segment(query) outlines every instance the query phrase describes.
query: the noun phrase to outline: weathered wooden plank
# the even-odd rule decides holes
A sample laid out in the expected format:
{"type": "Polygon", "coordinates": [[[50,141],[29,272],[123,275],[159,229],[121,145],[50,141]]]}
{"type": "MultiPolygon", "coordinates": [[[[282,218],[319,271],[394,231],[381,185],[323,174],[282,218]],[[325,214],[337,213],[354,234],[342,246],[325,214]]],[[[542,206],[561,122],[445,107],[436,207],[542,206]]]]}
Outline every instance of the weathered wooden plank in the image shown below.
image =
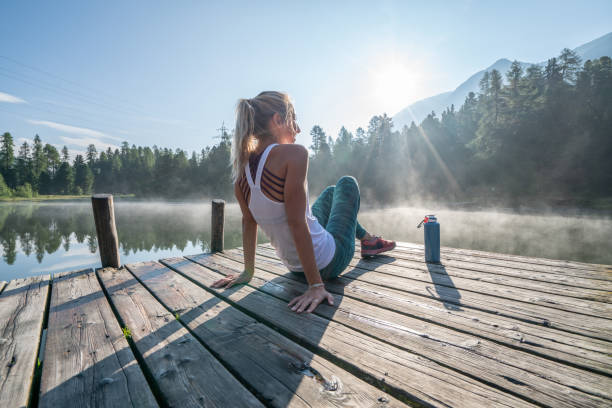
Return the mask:
{"type": "MultiPolygon", "coordinates": [[[[444,255],[442,262],[450,275],[459,272],[456,276],[461,276],[484,279],[501,276],[504,281],[498,281],[502,284],[521,287],[541,291],[546,291],[563,295],[606,302],[612,301],[607,293],[612,290],[612,281],[597,279],[594,272],[592,278],[575,276],[557,272],[540,272],[508,267],[503,265],[491,265],[473,262],[474,257],[464,256],[455,256],[463,259],[450,259],[444,255]]],[[[385,253],[386,255],[409,262],[423,263],[423,255],[412,251],[401,248],[385,253]]],[[[354,254],[359,257],[359,250],[354,254]]]]}
{"type": "MultiPolygon", "coordinates": [[[[508,265],[512,265],[518,268],[531,268],[544,272],[558,272],[571,274],[577,276],[593,276],[593,272],[609,280],[612,279],[609,274],[612,270],[610,265],[588,263],[584,263],[575,261],[559,260],[544,258],[531,257],[509,254],[505,254],[466,249],[447,247],[441,247],[441,253],[446,256],[459,255],[467,256],[471,258],[476,262],[499,264],[495,261],[501,261],[508,265]]],[[[424,250],[424,246],[418,244],[403,242],[398,242],[396,247],[424,250]]]]}
{"type": "MultiPolygon", "coordinates": [[[[209,288],[222,274],[181,258],[173,258],[160,261],[198,284],[208,288],[222,298],[276,329],[323,355],[339,361],[369,381],[384,385],[411,400],[425,405],[466,407],[511,406],[532,406],[527,402],[481,383],[458,372],[449,369],[444,366],[361,333],[351,328],[313,314],[298,315],[290,310],[284,301],[248,286],[242,285],[226,290],[220,290],[209,288]]],[[[276,285],[269,283],[272,290],[276,285]]]]}
{"type": "MultiPolygon", "coordinates": [[[[505,261],[501,260],[483,261],[476,257],[465,255],[446,255],[442,254],[442,263],[446,268],[446,273],[450,275],[511,286],[567,296],[588,299],[610,303],[612,299],[610,295],[612,288],[612,273],[596,271],[565,269],[559,268],[559,271],[539,270],[531,264],[505,261]]],[[[384,254],[386,259],[393,258],[396,265],[425,270],[423,248],[399,247],[384,254]]],[[[356,244],[354,259],[361,260],[360,246],[356,244]]],[[[273,250],[269,243],[260,245],[259,248],[273,250]]],[[[370,261],[382,258],[365,258],[370,261]]],[[[436,266],[430,263],[431,267],[436,266]]]]}
{"type": "MultiPolygon", "coordinates": [[[[512,299],[498,297],[493,294],[474,292],[467,290],[460,290],[445,280],[439,280],[434,282],[408,278],[402,276],[403,268],[390,265],[373,265],[365,261],[353,262],[342,274],[343,277],[369,282],[381,286],[435,299],[446,305],[455,305],[475,308],[483,311],[553,328],[606,341],[612,341],[612,328],[610,319],[589,316],[578,316],[572,312],[512,299]]],[[[257,255],[278,258],[269,249],[257,247],[257,255]]]]}
{"type": "MultiPolygon", "coordinates": [[[[430,322],[499,342],[511,347],[520,349],[559,361],[608,374],[612,374],[612,358],[608,354],[611,349],[610,343],[584,337],[495,315],[464,307],[443,305],[439,301],[379,286],[370,283],[353,280],[341,277],[327,282],[326,287],[328,291],[357,299],[430,322]]],[[[256,267],[263,270],[292,279],[304,282],[303,276],[299,274],[286,274],[287,270],[279,260],[265,257],[256,257],[256,267]]],[[[239,262],[243,262],[243,252],[239,250],[229,250],[220,255],[239,262]]]]}
{"type": "Polygon", "coordinates": [[[49,274],[10,281],[0,295],[0,407],[21,407],[27,405],[35,367],[49,289],[49,274]]]}
{"type": "MultiPolygon", "coordinates": [[[[461,291],[451,286],[443,286],[437,282],[433,285],[406,278],[398,278],[394,275],[380,273],[366,263],[358,263],[359,267],[349,267],[339,276],[358,282],[370,283],[382,288],[386,288],[403,293],[416,295],[423,300],[430,299],[448,310],[455,310],[459,308],[466,308],[484,312],[490,316],[510,318],[516,324],[523,322],[544,328],[556,330],[562,336],[567,336],[569,344],[577,344],[589,350],[607,353],[609,344],[612,339],[612,329],[609,319],[581,316],[565,311],[479,293],[467,291],[461,291]]],[[[257,255],[264,258],[278,261],[276,254],[268,249],[257,247],[257,255]]]]}
{"type": "Polygon", "coordinates": [[[268,405],[277,407],[342,406],[376,407],[379,401],[386,400],[386,406],[405,406],[401,402],[302,347],[213,295],[183,276],[156,262],[144,262],[126,266],[159,301],[174,314],[221,360],[244,380],[268,405]]]}
{"type": "Polygon", "coordinates": [[[263,406],[260,402],[217,361],[145,288],[125,269],[98,269],[98,275],[122,321],[130,331],[135,346],[152,376],[166,404],[178,407],[194,407],[263,406]]]}
{"type": "MultiPolygon", "coordinates": [[[[362,261],[373,265],[381,263],[387,264],[391,260],[393,265],[404,267],[409,272],[413,274],[418,271],[425,275],[430,274],[439,274],[445,277],[460,278],[459,282],[471,283],[462,279],[469,279],[488,283],[562,296],[544,299],[545,303],[556,304],[570,303],[565,310],[587,311],[593,308],[608,316],[612,315],[612,306],[604,303],[612,303],[612,285],[608,285],[607,282],[595,281],[604,285],[599,288],[586,288],[570,285],[571,279],[563,278],[568,284],[559,284],[554,281],[554,277],[549,277],[549,281],[543,280],[547,277],[540,276],[540,279],[517,277],[508,277],[503,275],[504,267],[491,268],[474,266],[474,264],[443,261],[442,265],[430,264],[425,263],[423,256],[400,252],[395,250],[386,252],[384,258],[377,257],[361,258],[359,249],[357,246],[351,267],[362,261]],[[568,296],[598,303],[577,304],[571,298],[562,303],[562,298],[568,296]],[[577,310],[576,307],[582,308],[577,310]]],[[[263,244],[262,249],[272,250],[269,244],[263,244]]],[[[529,294],[521,293],[517,295],[530,298],[529,294]]],[[[481,289],[479,285],[471,285],[476,289],[481,289]]],[[[482,291],[488,292],[486,285],[482,291]]],[[[538,295],[533,295],[538,300],[538,295]]]]}
{"type": "MultiPolygon", "coordinates": [[[[451,275],[450,269],[463,270],[466,277],[482,278],[488,276],[501,275],[505,277],[520,278],[525,285],[513,285],[538,290],[545,290],[558,289],[549,293],[561,293],[565,290],[567,296],[581,297],[604,301],[610,301],[610,297],[601,296],[612,290],[612,281],[597,279],[597,272],[592,272],[590,278],[559,272],[541,272],[522,268],[510,267],[502,261],[492,265],[476,262],[474,257],[460,255],[450,256],[444,255],[441,263],[446,266],[451,275]],[[550,285],[542,287],[540,282],[550,285]],[[475,271],[471,274],[466,271],[475,271]]],[[[385,253],[385,255],[403,260],[421,263],[425,260],[421,250],[405,248],[400,248],[385,253]]],[[[513,280],[506,279],[508,283],[500,283],[512,285],[513,280]]],[[[355,255],[360,257],[360,251],[357,247],[355,255]]]]}
{"type": "MultiPolygon", "coordinates": [[[[493,284],[497,286],[522,289],[554,296],[549,298],[556,300],[555,305],[563,298],[570,308],[578,302],[571,298],[597,303],[604,314],[608,308],[612,311],[612,306],[605,303],[612,303],[611,292],[605,288],[606,281],[595,281],[604,283],[603,289],[595,289],[572,286],[569,282],[571,278],[566,279],[567,283],[559,284],[554,281],[554,276],[550,276],[551,281],[528,279],[521,277],[508,276],[504,274],[496,273],[495,270],[502,271],[502,267],[488,268],[484,267],[479,270],[472,268],[470,263],[461,263],[445,260],[440,264],[428,264],[418,255],[399,254],[395,253],[386,253],[384,258],[365,258],[363,262],[384,263],[393,258],[393,265],[403,267],[410,271],[419,271],[426,274],[438,274],[453,279],[458,278],[460,282],[471,283],[464,279],[493,284]]],[[[357,264],[362,259],[356,251],[353,259],[357,264]]],[[[579,305],[584,308],[592,308],[589,303],[579,305]]]]}
{"type": "Polygon", "coordinates": [[[98,282],[92,269],[75,272],[54,275],[47,331],[47,336],[40,392],[39,407],[76,407],[117,407],[122,406],[145,407],[153,407],[158,405],[98,282]]]}
{"type": "Polygon", "coordinates": [[[354,267],[358,266],[370,270],[374,270],[403,278],[417,280],[438,286],[444,286],[459,290],[464,290],[533,304],[605,319],[609,319],[612,315],[612,304],[589,300],[573,298],[549,293],[540,292],[515,286],[507,286],[493,280],[488,282],[456,276],[450,276],[448,271],[452,271],[457,275],[457,270],[439,265],[414,262],[410,262],[390,257],[369,258],[363,259],[355,257],[351,261],[349,265],[354,267]]]}
{"type": "MultiPolygon", "coordinates": [[[[335,300],[340,307],[336,309],[325,305],[319,306],[315,313],[407,350],[417,353],[425,357],[505,390],[544,405],[564,404],[568,406],[597,406],[612,401],[612,380],[607,376],[592,373],[555,362],[517,350],[502,346],[491,341],[455,331],[442,326],[436,326],[420,320],[346,297],[337,296],[335,300]],[[550,399],[559,399],[555,404],[550,399]]],[[[256,269],[256,277],[251,281],[250,285],[287,301],[303,293],[307,288],[306,284],[256,269]],[[269,282],[274,284],[274,289],[270,290],[269,282]]],[[[193,258],[206,266],[222,272],[241,270],[243,264],[216,255],[193,258]]]]}

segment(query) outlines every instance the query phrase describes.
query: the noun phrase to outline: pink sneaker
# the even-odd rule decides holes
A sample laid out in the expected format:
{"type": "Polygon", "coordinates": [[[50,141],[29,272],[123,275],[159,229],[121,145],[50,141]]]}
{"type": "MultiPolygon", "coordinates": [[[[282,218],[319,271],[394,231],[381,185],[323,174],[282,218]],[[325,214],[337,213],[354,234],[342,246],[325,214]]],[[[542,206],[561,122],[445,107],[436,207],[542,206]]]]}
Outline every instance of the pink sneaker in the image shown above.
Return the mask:
{"type": "Polygon", "coordinates": [[[397,246],[396,245],[395,241],[391,241],[385,240],[378,236],[375,236],[369,240],[361,240],[361,257],[373,256],[393,249],[397,246]]]}

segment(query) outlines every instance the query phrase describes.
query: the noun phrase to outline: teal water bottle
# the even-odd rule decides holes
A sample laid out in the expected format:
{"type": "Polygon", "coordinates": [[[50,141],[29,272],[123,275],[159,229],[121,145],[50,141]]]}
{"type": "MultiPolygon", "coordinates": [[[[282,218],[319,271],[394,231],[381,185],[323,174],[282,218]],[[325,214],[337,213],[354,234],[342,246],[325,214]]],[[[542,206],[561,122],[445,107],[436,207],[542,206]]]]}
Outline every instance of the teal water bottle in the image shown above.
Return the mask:
{"type": "Polygon", "coordinates": [[[424,235],[425,257],[425,261],[428,263],[440,263],[440,226],[435,215],[427,215],[417,228],[421,228],[419,227],[424,224],[424,235]]]}

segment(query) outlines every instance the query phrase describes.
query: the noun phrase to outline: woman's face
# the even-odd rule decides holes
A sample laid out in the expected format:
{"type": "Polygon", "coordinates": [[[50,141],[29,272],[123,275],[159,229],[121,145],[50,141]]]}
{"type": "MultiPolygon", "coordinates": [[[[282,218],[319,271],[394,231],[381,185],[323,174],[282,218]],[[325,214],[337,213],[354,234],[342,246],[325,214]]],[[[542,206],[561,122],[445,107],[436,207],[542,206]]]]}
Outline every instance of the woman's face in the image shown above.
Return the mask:
{"type": "Polygon", "coordinates": [[[296,139],[296,135],[302,131],[295,120],[295,115],[292,115],[293,117],[290,124],[285,123],[281,118],[280,114],[276,113],[272,119],[272,123],[271,132],[275,137],[277,143],[282,144],[291,144],[295,143],[296,139]]]}

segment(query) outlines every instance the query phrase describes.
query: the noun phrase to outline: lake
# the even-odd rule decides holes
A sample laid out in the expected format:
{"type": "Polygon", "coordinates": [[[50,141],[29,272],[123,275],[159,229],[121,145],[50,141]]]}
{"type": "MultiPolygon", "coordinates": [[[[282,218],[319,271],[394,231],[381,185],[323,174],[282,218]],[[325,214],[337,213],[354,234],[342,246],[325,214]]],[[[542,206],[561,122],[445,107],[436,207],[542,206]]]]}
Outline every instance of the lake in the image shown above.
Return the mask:
{"type": "MultiPolygon", "coordinates": [[[[597,263],[612,264],[612,216],[608,214],[589,214],[573,211],[537,213],[518,213],[510,211],[437,209],[432,208],[410,207],[397,207],[378,210],[363,208],[359,218],[363,226],[373,233],[380,234],[389,239],[423,244],[423,229],[415,228],[425,214],[435,213],[441,225],[441,244],[446,246],[539,257],[597,263]]],[[[0,280],[100,266],[90,201],[68,202],[0,203],[0,280]]],[[[152,260],[184,254],[194,254],[209,251],[210,227],[210,201],[177,203],[171,202],[146,202],[116,199],[115,211],[122,263],[152,260]]],[[[226,205],[225,248],[234,248],[242,245],[239,207],[235,204],[226,205]]],[[[266,242],[265,237],[260,234],[259,242],[266,242]]]]}

